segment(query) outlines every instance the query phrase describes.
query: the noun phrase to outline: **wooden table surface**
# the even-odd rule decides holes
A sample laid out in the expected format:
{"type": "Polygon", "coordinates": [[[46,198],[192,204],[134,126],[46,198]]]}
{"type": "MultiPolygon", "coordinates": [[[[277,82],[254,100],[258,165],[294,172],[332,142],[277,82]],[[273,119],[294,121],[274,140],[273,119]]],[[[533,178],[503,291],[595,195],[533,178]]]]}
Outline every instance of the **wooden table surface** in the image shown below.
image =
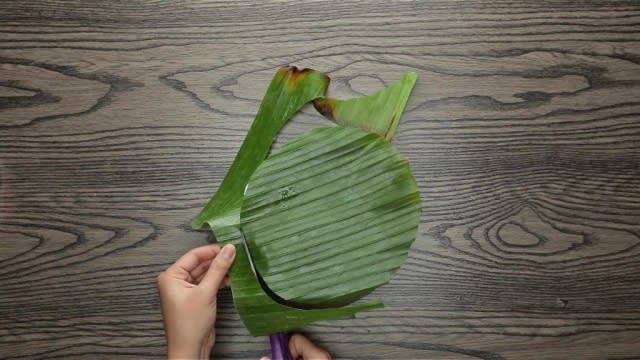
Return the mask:
{"type": "MultiPolygon", "coordinates": [[[[534,2],[527,1],[325,2],[85,1],[2,1],[0,9],[0,358],[162,358],[165,344],[156,290],[156,275],[186,251],[212,239],[208,231],[192,231],[188,225],[222,180],[251,122],[276,67],[289,64],[321,70],[333,77],[330,94],[347,97],[373,92],[411,70],[420,76],[393,143],[408,157],[419,184],[424,205],[419,233],[406,262],[389,283],[372,294],[385,300],[385,309],[360,314],[356,319],[317,323],[302,329],[339,359],[627,359],[640,357],[640,23],[640,3],[630,1],[534,2]]],[[[268,352],[267,339],[248,336],[225,290],[221,297],[215,358],[256,359],[268,352]]],[[[311,108],[307,108],[280,134],[280,144],[311,128],[329,124],[311,108]]]]}

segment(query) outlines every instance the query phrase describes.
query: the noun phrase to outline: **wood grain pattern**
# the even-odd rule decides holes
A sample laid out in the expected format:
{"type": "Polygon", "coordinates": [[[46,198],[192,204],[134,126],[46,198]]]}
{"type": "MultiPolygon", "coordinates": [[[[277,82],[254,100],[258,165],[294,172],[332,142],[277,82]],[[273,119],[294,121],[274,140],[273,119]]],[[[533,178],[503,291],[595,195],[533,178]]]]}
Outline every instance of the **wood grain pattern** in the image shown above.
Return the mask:
{"type": "MultiPolygon", "coordinates": [[[[529,2],[525,1],[457,2],[271,2],[256,4],[235,1],[71,2],[44,0],[31,2],[7,1],[0,3],[0,346],[0,358],[160,358],[165,351],[154,277],[179,255],[211,238],[207,231],[190,231],[188,224],[221,181],[246,132],[274,69],[285,64],[312,67],[332,75],[331,95],[348,96],[370,92],[397,79],[403,71],[418,71],[419,79],[394,143],[409,158],[425,204],[419,234],[408,260],[388,285],[374,292],[386,302],[386,309],[362,314],[358,319],[321,323],[303,329],[339,358],[364,359],[623,359],[640,358],[640,118],[640,7],[636,1],[529,2]]],[[[222,294],[215,358],[257,359],[267,352],[267,340],[250,337],[238,318],[227,293],[222,294]]],[[[279,143],[327,122],[308,107],[284,130],[279,143]]]]}

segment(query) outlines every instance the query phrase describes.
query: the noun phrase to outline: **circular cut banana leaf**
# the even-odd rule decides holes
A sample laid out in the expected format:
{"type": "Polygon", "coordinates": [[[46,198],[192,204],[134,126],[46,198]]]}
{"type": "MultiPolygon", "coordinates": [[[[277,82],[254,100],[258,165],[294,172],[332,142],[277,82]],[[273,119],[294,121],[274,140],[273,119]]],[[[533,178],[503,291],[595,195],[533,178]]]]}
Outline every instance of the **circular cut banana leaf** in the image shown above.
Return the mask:
{"type": "Polygon", "coordinates": [[[257,270],[271,290],[284,299],[302,304],[329,306],[343,305],[354,301],[388,281],[392,272],[402,264],[416,235],[421,209],[418,189],[406,159],[386,140],[375,134],[348,127],[331,127],[311,130],[276,151],[260,165],[253,175],[246,188],[241,214],[241,224],[257,270]]]}

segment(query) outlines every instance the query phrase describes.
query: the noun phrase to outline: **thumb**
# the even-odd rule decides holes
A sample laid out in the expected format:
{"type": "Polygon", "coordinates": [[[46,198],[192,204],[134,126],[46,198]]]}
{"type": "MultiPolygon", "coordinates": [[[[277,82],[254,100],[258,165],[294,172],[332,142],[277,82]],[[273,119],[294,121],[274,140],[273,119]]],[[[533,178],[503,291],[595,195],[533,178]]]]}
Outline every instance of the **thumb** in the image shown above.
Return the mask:
{"type": "Polygon", "coordinates": [[[218,290],[222,285],[222,283],[235,257],[236,250],[233,244],[227,244],[222,249],[218,255],[213,259],[206,274],[198,286],[215,296],[218,290]]]}

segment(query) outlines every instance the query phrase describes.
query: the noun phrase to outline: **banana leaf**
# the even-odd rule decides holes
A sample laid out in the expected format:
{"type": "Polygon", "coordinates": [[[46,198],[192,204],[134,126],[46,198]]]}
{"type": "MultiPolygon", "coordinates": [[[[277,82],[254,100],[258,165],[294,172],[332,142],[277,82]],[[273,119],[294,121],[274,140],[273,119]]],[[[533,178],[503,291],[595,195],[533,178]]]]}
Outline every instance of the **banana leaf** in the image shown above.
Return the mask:
{"type": "Polygon", "coordinates": [[[333,120],[339,125],[360,128],[380,135],[389,140],[393,137],[409,97],[417,78],[417,74],[412,71],[403,75],[401,79],[392,85],[369,96],[345,100],[330,98],[321,98],[314,100],[314,106],[320,113],[333,120]]]}
{"type": "Polygon", "coordinates": [[[236,157],[218,190],[192,222],[192,227],[197,229],[208,223],[215,233],[215,226],[238,225],[243,192],[250,177],[256,169],[268,154],[270,147],[281,128],[302,106],[317,98],[324,96],[330,80],[326,75],[309,69],[299,70],[294,67],[283,67],[277,71],[269,86],[254,120],[236,157]]]}
{"type": "Polygon", "coordinates": [[[314,129],[291,142],[274,153],[258,167],[248,184],[241,212],[241,224],[257,270],[271,290],[284,299],[299,304],[326,306],[340,306],[348,304],[388,281],[391,273],[401,265],[415,236],[420,214],[419,192],[406,160],[388,141],[376,134],[353,128],[333,127],[314,129]]]}
{"type": "MultiPolygon", "coordinates": [[[[407,162],[389,142],[375,133],[342,126],[316,129],[297,138],[266,158],[272,143],[281,127],[305,104],[324,97],[329,80],[327,76],[314,70],[285,67],[277,72],[268,88],[257,115],[229,171],[219,189],[192,224],[197,229],[207,222],[220,244],[235,243],[238,252],[230,274],[234,303],[244,323],[253,336],[266,335],[295,328],[316,321],[349,317],[358,312],[383,306],[380,300],[348,305],[389,280],[390,274],[401,265],[415,236],[421,209],[418,191],[407,162]],[[260,283],[253,271],[250,256],[264,283],[260,283]],[[248,247],[243,247],[243,233],[248,247]]],[[[375,115],[376,129],[385,129],[384,136],[388,138],[392,136],[416,77],[411,81],[401,81],[402,86],[392,86],[372,96],[353,101],[332,100],[336,108],[334,119],[340,124],[346,118],[349,125],[370,130],[350,107],[384,110],[389,116],[375,115]]]]}

